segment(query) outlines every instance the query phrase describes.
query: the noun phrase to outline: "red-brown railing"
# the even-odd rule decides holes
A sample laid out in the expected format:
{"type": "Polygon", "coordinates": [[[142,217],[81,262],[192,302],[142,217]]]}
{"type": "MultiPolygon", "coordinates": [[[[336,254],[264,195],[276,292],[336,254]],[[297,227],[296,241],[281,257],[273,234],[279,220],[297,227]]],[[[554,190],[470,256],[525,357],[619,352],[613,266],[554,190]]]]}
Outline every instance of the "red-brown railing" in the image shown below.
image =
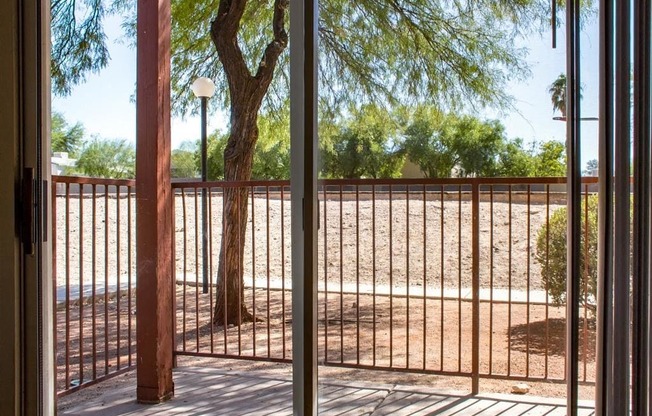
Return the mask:
{"type": "Polygon", "coordinates": [[[135,289],[135,181],[52,176],[52,191],[53,279],[55,298],[57,393],[62,395],[121,373],[135,366],[135,312],[136,308],[135,289]]]}
{"type": "MultiPolygon", "coordinates": [[[[492,378],[563,381],[565,372],[565,305],[553,305],[540,278],[540,265],[533,260],[538,230],[549,221],[553,211],[565,205],[565,178],[326,180],[320,182],[319,336],[321,364],[350,367],[492,378]]],[[[203,182],[175,183],[175,231],[177,295],[177,354],[282,361],[291,361],[290,202],[289,182],[252,181],[239,183],[203,182]],[[222,220],[224,188],[246,188],[249,209],[243,264],[245,291],[241,302],[254,314],[256,322],[224,328],[212,325],[222,220]],[[201,292],[202,255],[200,202],[203,188],[209,191],[209,292],[201,292]]],[[[594,380],[594,334],[590,312],[586,309],[580,330],[582,381],[594,380]]],[[[595,178],[584,179],[584,197],[595,191],[595,178]]]]}
{"type": "MultiPolygon", "coordinates": [[[[538,230],[550,221],[553,212],[565,205],[565,178],[330,180],[320,181],[319,286],[319,340],[320,364],[336,366],[492,378],[563,381],[565,372],[565,305],[553,305],[540,278],[540,265],[533,260],[538,230]]],[[[238,183],[216,182],[182,182],[172,184],[174,194],[177,355],[213,356],[287,362],[291,361],[291,292],[290,189],[288,181],[253,181],[238,183]],[[224,328],[212,325],[223,219],[224,188],[246,188],[248,213],[243,268],[245,291],[241,301],[252,314],[255,322],[224,328]],[[202,291],[201,197],[204,189],[208,190],[208,293],[202,291]]],[[[117,374],[135,365],[135,181],[63,177],[53,177],[53,273],[56,288],[57,356],[57,388],[60,395],[117,374]]],[[[591,312],[586,308],[580,330],[582,382],[594,381],[594,329],[591,312]]],[[[595,191],[596,178],[584,178],[584,198],[595,191]]]]}

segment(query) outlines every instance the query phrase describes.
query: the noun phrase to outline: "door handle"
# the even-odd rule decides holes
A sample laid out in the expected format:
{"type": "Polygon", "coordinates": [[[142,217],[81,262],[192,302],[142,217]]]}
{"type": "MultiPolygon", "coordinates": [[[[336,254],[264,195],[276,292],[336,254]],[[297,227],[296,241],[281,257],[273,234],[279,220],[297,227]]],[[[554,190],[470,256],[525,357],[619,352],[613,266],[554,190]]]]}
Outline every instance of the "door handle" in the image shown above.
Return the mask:
{"type": "Polygon", "coordinates": [[[23,168],[22,189],[22,239],[25,255],[34,255],[34,174],[34,168],[28,168],[23,168]]]}

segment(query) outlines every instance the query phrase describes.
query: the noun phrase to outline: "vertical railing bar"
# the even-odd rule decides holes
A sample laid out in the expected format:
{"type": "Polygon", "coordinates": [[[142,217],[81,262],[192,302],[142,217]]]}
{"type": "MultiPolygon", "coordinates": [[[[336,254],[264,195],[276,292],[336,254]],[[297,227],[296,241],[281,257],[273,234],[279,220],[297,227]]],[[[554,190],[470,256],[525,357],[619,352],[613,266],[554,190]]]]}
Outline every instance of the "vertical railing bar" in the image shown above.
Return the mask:
{"type": "Polygon", "coordinates": [[[583,287],[584,294],[583,321],[583,327],[582,342],[583,346],[582,350],[583,372],[582,381],[586,381],[587,375],[588,345],[588,313],[587,309],[588,301],[588,286],[589,272],[588,268],[590,259],[589,258],[588,248],[589,238],[589,229],[588,206],[589,202],[588,197],[588,185],[584,184],[584,189],[584,263],[583,278],[584,282],[583,287]]]}
{"type": "Polygon", "coordinates": [[[406,368],[409,368],[410,346],[410,270],[410,224],[409,220],[410,212],[409,199],[410,201],[409,185],[406,185],[406,240],[406,302],[406,354],[405,352],[406,360],[406,368]]]}
{"type": "Polygon", "coordinates": [[[389,186],[389,287],[389,294],[390,292],[389,300],[390,304],[389,349],[389,368],[393,367],[393,295],[393,289],[394,285],[393,280],[393,189],[391,183],[389,186]]]}
{"type": "MultiPolygon", "coordinates": [[[[224,304],[222,308],[223,314],[223,325],[224,349],[224,354],[226,355],[228,351],[228,333],[227,335],[228,326],[227,297],[228,293],[226,279],[226,250],[221,246],[222,259],[221,260],[223,265],[221,278],[223,283],[224,293],[223,302],[224,304]]],[[[225,237],[226,227],[225,223],[226,211],[226,189],[224,186],[222,189],[222,237],[221,235],[222,242],[225,242],[225,237]]]]}
{"type": "Polygon", "coordinates": [[[530,306],[531,299],[530,295],[531,277],[531,269],[530,265],[531,257],[531,194],[531,185],[527,185],[527,247],[526,251],[527,255],[526,274],[526,318],[526,377],[529,377],[530,373],[530,336],[531,338],[530,329],[530,306]]]}
{"type": "Polygon", "coordinates": [[[377,280],[376,271],[376,186],[374,183],[372,186],[372,316],[373,314],[372,323],[372,365],[376,366],[376,336],[377,338],[376,329],[376,278],[377,280]]]}
{"type": "Polygon", "coordinates": [[[116,366],[119,371],[121,367],[121,323],[120,316],[121,281],[120,283],[121,263],[120,248],[121,242],[120,233],[121,227],[120,203],[121,195],[121,187],[116,185],[116,265],[116,284],[117,288],[116,295],[116,344],[117,348],[116,361],[117,361],[116,366]]]}
{"type": "Polygon", "coordinates": [[[208,240],[209,252],[209,269],[208,278],[209,282],[208,286],[209,300],[209,311],[210,343],[210,348],[211,354],[214,354],[214,321],[215,315],[213,307],[214,303],[213,288],[215,287],[213,284],[213,273],[214,269],[213,264],[213,215],[212,211],[213,195],[213,188],[208,186],[207,194],[208,202],[208,232],[209,236],[208,240]]]}
{"type": "Polygon", "coordinates": [[[281,288],[282,286],[281,295],[282,321],[282,343],[283,347],[282,358],[285,359],[286,357],[286,329],[285,306],[285,234],[284,230],[285,222],[284,197],[285,199],[284,190],[285,186],[281,186],[281,256],[281,288]]]}
{"type": "Polygon", "coordinates": [[[96,208],[96,200],[97,196],[96,191],[96,185],[92,184],[92,243],[91,247],[92,253],[92,307],[92,344],[93,370],[93,379],[97,379],[97,342],[96,333],[97,325],[96,325],[97,283],[96,241],[96,219],[97,215],[96,208]]]}
{"type": "Polygon", "coordinates": [[[355,185],[355,194],[356,202],[355,206],[356,212],[356,363],[360,365],[360,293],[360,253],[359,249],[360,245],[359,220],[359,185],[355,185]]]}
{"type": "MultiPolygon", "coordinates": [[[[195,293],[195,340],[196,344],[195,351],[200,352],[199,314],[200,307],[199,302],[200,275],[199,272],[199,244],[200,240],[199,231],[200,227],[199,214],[199,194],[197,186],[193,187],[194,203],[194,215],[195,247],[195,279],[194,283],[195,293]]],[[[203,263],[202,268],[203,270],[203,263]]]]}
{"type": "Polygon", "coordinates": [[[328,333],[329,329],[328,304],[328,243],[327,234],[328,236],[327,210],[327,186],[324,184],[322,188],[324,203],[324,212],[323,216],[324,230],[324,249],[323,253],[324,259],[324,324],[325,328],[324,333],[324,362],[328,364],[328,333]]]}
{"type": "Polygon", "coordinates": [[[462,248],[461,242],[462,232],[462,185],[458,185],[458,216],[457,220],[458,228],[457,232],[458,238],[458,294],[457,298],[458,308],[458,339],[457,346],[458,372],[462,372],[462,350],[461,346],[462,342],[462,269],[462,256],[461,252],[462,248]]]}
{"type": "MultiPolygon", "coordinates": [[[[177,214],[176,201],[177,189],[172,188],[170,193],[172,201],[171,206],[172,233],[171,240],[171,249],[172,257],[171,261],[172,277],[171,288],[172,308],[173,312],[171,317],[173,329],[172,335],[173,367],[177,366],[176,354],[178,346],[177,338],[178,334],[177,325],[177,272],[177,264],[176,260],[177,254],[176,229],[176,222],[177,214]]],[[[131,187],[128,187],[128,209],[129,213],[128,244],[129,249],[128,254],[128,261],[129,273],[128,277],[129,317],[129,352],[131,350],[131,274],[132,270],[131,255],[131,203],[130,198],[131,187]]],[[[130,353],[130,366],[131,364],[131,352],[130,353]]]]}
{"type": "Polygon", "coordinates": [[[489,353],[488,361],[489,375],[493,375],[493,326],[494,304],[494,185],[489,186],[490,201],[490,205],[489,209],[490,213],[489,223],[490,239],[489,250],[490,254],[489,281],[489,309],[490,307],[489,316],[489,353]]]}
{"type": "MultiPolygon", "coordinates": [[[[241,236],[242,220],[239,208],[236,208],[237,218],[236,217],[237,231],[237,245],[238,249],[237,268],[238,283],[237,287],[238,309],[238,324],[237,328],[238,336],[238,355],[242,356],[242,333],[241,329],[242,325],[242,305],[243,301],[242,296],[244,292],[243,283],[242,279],[239,277],[243,275],[243,272],[240,268],[242,263],[241,254],[245,254],[241,250],[242,244],[243,244],[241,236]]],[[[236,194],[236,207],[240,207],[242,202],[241,197],[242,189],[239,187],[235,188],[236,194]]]]}
{"type": "Polygon", "coordinates": [[[83,349],[84,339],[83,331],[84,327],[84,322],[83,318],[84,310],[84,260],[84,252],[83,248],[84,242],[83,234],[84,224],[83,193],[83,189],[84,185],[80,183],[79,188],[79,254],[78,252],[79,260],[79,296],[78,300],[79,304],[79,368],[80,366],[79,385],[83,384],[84,380],[84,353],[83,349]]]}
{"type": "Polygon", "coordinates": [[[426,313],[427,305],[427,237],[426,229],[427,217],[427,199],[426,186],[424,183],[422,186],[423,212],[423,226],[422,230],[423,242],[423,277],[422,287],[423,289],[423,319],[422,348],[422,370],[426,370],[427,349],[427,345],[426,341],[427,337],[427,311],[426,313]]]}
{"type": "MultiPolygon", "coordinates": [[[[549,367],[549,344],[550,340],[549,329],[549,305],[550,301],[549,296],[549,279],[545,278],[545,293],[546,298],[545,307],[545,353],[544,355],[545,379],[548,379],[549,367]]],[[[546,231],[545,270],[549,270],[549,259],[550,237],[550,185],[546,185],[546,223],[545,227],[546,231]]]]}
{"type": "Polygon", "coordinates": [[[104,262],[104,338],[105,368],[105,375],[109,373],[109,311],[108,306],[109,298],[108,293],[109,295],[109,200],[108,196],[109,192],[109,185],[104,185],[104,196],[105,232],[104,251],[105,255],[104,262]]]}
{"type": "Polygon", "coordinates": [[[66,341],[65,346],[65,380],[66,388],[70,387],[70,371],[69,367],[70,347],[70,278],[70,201],[70,187],[69,183],[66,183],[65,188],[65,195],[66,199],[65,206],[65,242],[65,264],[66,286],[65,299],[66,311],[65,315],[66,319],[66,324],[65,337],[66,341]]]}
{"type": "Polygon", "coordinates": [[[186,189],[182,187],[181,194],[182,202],[183,228],[183,253],[184,251],[183,260],[183,279],[182,302],[182,330],[183,334],[182,339],[182,348],[185,353],[186,347],[187,321],[186,317],[187,295],[187,230],[188,224],[186,200],[186,189]]]}
{"type": "MultiPolygon", "coordinates": [[[[270,300],[270,233],[270,205],[269,186],[266,186],[266,211],[267,209],[266,218],[267,223],[266,226],[266,231],[267,235],[266,239],[267,243],[266,251],[267,271],[267,347],[268,357],[271,357],[271,341],[270,318],[270,311],[271,307],[270,300]]],[[[254,328],[256,324],[256,322],[254,318],[254,328]]],[[[254,201],[252,199],[252,207],[254,201]]],[[[252,226],[253,228],[253,221],[252,226]]],[[[255,292],[254,295],[255,298],[255,292]]]]}
{"type": "Polygon", "coordinates": [[[512,310],[512,186],[511,183],[508,187],[508,336],[507,367],[507,376],[511,375],[511,344],[512,324],[511,326],[512,310]]]}
{"type": "MultiPolygon", "coordinates": [[[[253,324],[252,329],[253,341],[253,351],[252,349],[253,356],[256,356],[257,331],[256,324],[256,258],[255,217],[255,202],[254,187],[251,185],[251,205],[252,237],[252,306],[253,324]]],[[[269,294],[269,281],[268,283],[267,291],[269,294]]],[[[269,317],[266,324],[269,326],[269,317]]],[[[267,268],[269,271],[269,263],[267,268]]],[[[267,308],[269,311],[269,304],[267,308]]]]}
{"type": "Polygon", "coordinates": [[[410,368],[410,185],[406,185],[405,188],[405,368],[410,368]]]}
{"type": "MultiPolygon", "coordinates": [[[[57,181],[52,177],[51,184],[51,214],[52,218],[50,230],[52,236],[52,240],[51,244],[52,252],[51,262],[52,278],[51,284],[53,289],[52,296],[54,319],[54,326],[55,324],[57,329],[59,325],[58,300],[57,291],[58,286],[57,271],[58,256],[57,251],[57,223],[58,225],[57,216],[57,181]]],[[[54,355],[55,364],[58,361],[58,356],[60,352],[58,346],[58,330],[52,331],[53,339],[53,345],[55,346],[54,355]]]]}
{"type": "Polygon", "coordinates": [[[474,180],[472,184],[472,281],[472,381],[472,394],[477,394],[479,391],[479,382],[480,332],[480,275],[479,268],[480,246],[480,192],[478,180],[474,180]]]}
{"type": "Polygon", "coordinates": [[[132,291],[132,218],[131,211],[132,207],[131,196],[131,186],[127,186],[127,221],[128,225],[127,230],[127,245],[128,249],[127,254],[127,264],[128,268],[127,277],[127,296],[128,326],[128,366],[132,367],[132,291]]]}
{"type": "Polygon", "coordinates": [[[340,261],[340,291],[339,295],[340,305],[340,363],[344,363],[344,326],[343,328],[344,322],[343,295],[343,193],[342,184],[339,187],[339,211],[340,216],[339,218],[340,222],[339,227],[339,239],[340,261]]]}
{"type": "Polygon", "coordinates": [[[440,185],[440,362],[440,371],[444,371],[444,313],[445,305],[444,300],[445,298],[444,293],[445,289],[444,284],[444,262],[445,222],[444,213],[445,209],[444,200],[444,185],[440,185]]]}

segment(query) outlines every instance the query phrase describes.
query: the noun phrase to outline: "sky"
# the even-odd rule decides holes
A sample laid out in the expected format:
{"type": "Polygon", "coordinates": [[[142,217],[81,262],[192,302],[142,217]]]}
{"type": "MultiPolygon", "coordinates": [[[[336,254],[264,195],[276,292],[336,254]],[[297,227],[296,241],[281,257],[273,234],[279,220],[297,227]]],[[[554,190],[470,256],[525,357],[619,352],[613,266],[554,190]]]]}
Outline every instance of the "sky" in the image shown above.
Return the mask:
{"type": "MultiPolygon", "coordinates": [[[[122,139],[135,143],[136,127],[135,103],[136,63],[136,51],[121,40],[120,19],[111,16],[106,23],[109,50],[111,57],[109,66],[97,73],[88,76],[86,82],[73,88],[72,93],[65,97],[52,96],[52,110],[61,112],[69,123],[81,122],[89,136],[97,135],[103,138],[122,139]]],[[[526,59],[532,75],[524,81],[508,83],[508,92],[514,99],[513,109],[499,111],[487,109],[475,114],[483,118],[500,120],[505,126],[508,138],[522,138],[526,144],[550,140],[565,141],[566,123],[553,120],[554,115],[547,88],[565,69],[564,31],[562,27],[558,32],[558,49],[552,49],[550,32],[530,36],[527,40],[519,41],[518,45],[529,51],[526,59]]],[[[598,31],[597,17],[582,29],[581,46],[581,81],[583,90],[582,117],[596,117],[598,109],[598,31]]],[[[185,141],[199,140],[200,130],[200,118],[188,116],[184,119],[172,118],[172,147],[177,148],[185,141]]],[[[584,121],[581,128],[582,166],[590,159],[597,159],[597,121],[584,121]]],[[[227,119],[222,111],[209,115],[208,131],[227,128],[227,119]]]]}

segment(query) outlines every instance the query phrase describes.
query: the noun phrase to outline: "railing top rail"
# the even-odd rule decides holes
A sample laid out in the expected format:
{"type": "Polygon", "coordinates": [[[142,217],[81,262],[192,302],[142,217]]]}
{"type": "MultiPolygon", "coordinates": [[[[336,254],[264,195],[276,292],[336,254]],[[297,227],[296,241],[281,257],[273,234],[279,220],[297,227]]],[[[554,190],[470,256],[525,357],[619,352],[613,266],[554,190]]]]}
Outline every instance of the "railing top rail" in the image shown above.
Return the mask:
{"type": "Polygon", "coordinates": [[[66,176],[52,175],[52,182],[57,183],[77,184],[82,185],[93,185],[116,186],[135,187],[137,182],[133,179],[118,179],[100,178],[88,177],[66,176]]]}
{"type": "Polygon", "coordinates": [[[202,182],[201,180],[191,181],[175,181],[173,180],[171,184],[172,189],[206,188],[223,188],[246,187],[254,187],[258,186],[263,187],[275,187],[290,186],[290,180],[260,180],[238,181],[210,181],[202,182]]]}
{"type": "MultiPolygon", "coordinates": [[[[320,185],[325,186],[368,185],[366,186],[381,185],[466,185],[470,186],[477,185],[527,185],[532,184],[545,185],[566,183],[566,177],[502,177],[496,178],[481,177],[477,178],[417,178],[375,179],[322,179],[318,181],[320,185]]],[[[285,187],[290,185],[290,180],[260,180],[238,181],[211,181],[203,182],[199,180],[187,181],[173,181],[171,185],[172,189],[205,188],[205,187],[218,188],[253,187],[285,187]]],[[[51,180],[55,183],[63,183],[85,185],[125,186],[134,187],[137,182],[133,179],[114,179],[53,175],[51,180]]],[[[582,177],[582,184],[598,184],[598,177],[582,177]]]]}
{"type": "MultiPolygon", "coordinates": [[[[399,178],[393,179],[389,178],[383,179],[321,179],[317,182],[323,186],[367,185],[367,186],[380,185],[474,185],[522,185],[535,184],[542,185],[566,183],[566,177],[503,177],[495,178],[481,177],[479,178],[399,178]]],[[[290,185],[290,180],[252,180],[248,181],[172,181],[172,189],[202,188],[206,187],[217,188],[250,187],[281,187],[290,185]]],[[[581,183],[588,184],[598,183],[598,177],[583,177],[581,183]]]]}

